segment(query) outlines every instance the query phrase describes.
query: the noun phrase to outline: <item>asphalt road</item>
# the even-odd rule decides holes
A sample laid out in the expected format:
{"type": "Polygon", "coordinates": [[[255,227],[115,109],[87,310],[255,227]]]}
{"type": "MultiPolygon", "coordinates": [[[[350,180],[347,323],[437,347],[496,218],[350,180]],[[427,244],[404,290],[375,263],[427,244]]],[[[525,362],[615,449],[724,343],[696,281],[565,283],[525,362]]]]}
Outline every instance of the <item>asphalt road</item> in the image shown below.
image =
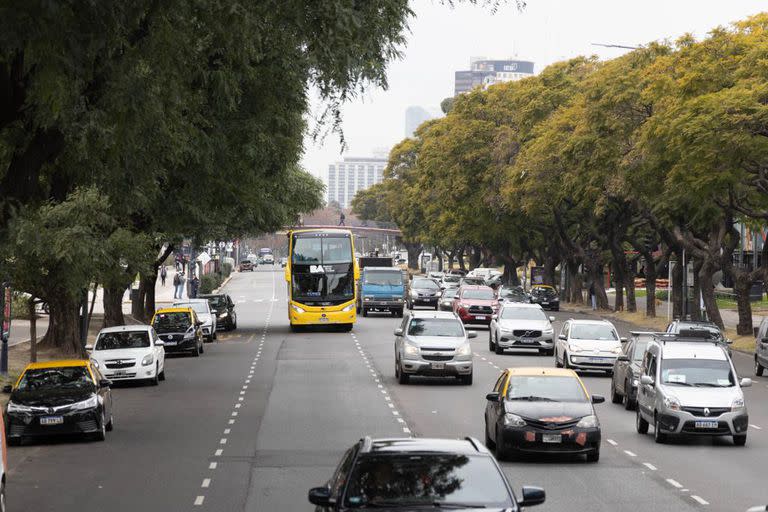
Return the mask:
{"type": "MultiPolygon", "coordinates": [[[[260,267],[256,272],[236,274],[226,288],[237,304],[239,330],[220,335],[220,343],[208,344],[201,358],[176,357],[167,361],[167,380],[157,387],[139,386],[114,388],[115,428],[103,443],[73,440],[47,440],[9,449],[8,509],[30,511],[289,511],[312,510],[306,499],[307,488],[325,483],[344,451],[362,436],[483,437],[484,397],[504,366],[553,366],[553,358],[523,353],[497,355],[488,351],[487,330],[480,328],[475,345],[475,383],[470,387],[435,379],[415,379],[404,387],[394,380],[392,332],[400,320],[385,316],[360,317],[352,333],[330,332],[290,333],[287,325],[286,286],[278,266],[274,271],[260,267]]],[[[502,464],[515,488],[528,484],[545,486],[548,501],[536,511],[698,510],[742,511],[753,505],[768,502],[768,494],[762,486],[763,455],[768,448],[768,379],[758,377],[753,388],[746,390],[751,427],[747,447],[734,447],[730,439],[692,439],[660,445],[634,431],[634,414],[608,402],[597,406],[603,432],[602,458],[596,465],[561,457],[502,464]]],[[[609,396],[610,378],[588,374],[584,378],[590,392],[609,396]]],[[[736,355],[738,370],[745,377],[752,373],[748,356],[736,355]]],[[[554,313],[560,319],[568,318],[568,313],[554,313]]]]}

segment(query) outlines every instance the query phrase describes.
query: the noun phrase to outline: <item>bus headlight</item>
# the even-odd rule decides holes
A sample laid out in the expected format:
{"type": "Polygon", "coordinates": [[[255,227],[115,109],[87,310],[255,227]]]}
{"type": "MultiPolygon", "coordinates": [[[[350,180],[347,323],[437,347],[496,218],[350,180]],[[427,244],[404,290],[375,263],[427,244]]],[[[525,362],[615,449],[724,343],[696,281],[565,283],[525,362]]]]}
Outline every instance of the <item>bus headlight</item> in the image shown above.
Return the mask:
{"type": "Polygon", "coordinates": [[[353,310],[354,308],[355,310],[355,304],[353,303],[348,305],[342,309],[342,312],[348,312],[353,310]]]}
{"type": "Polygon", "coordinates": [[[294,304],[291,304],[291,308],[297,313],[305,313],[305,310],[298,306],[294,304]]]}

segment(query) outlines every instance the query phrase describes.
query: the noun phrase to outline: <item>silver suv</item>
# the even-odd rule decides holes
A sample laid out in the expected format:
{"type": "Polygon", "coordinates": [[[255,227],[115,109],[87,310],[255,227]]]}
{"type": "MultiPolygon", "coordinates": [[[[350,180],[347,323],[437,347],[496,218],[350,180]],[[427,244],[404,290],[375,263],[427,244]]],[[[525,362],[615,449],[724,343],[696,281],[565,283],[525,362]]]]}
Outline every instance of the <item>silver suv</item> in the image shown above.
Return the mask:
{"type": "Polygon", "coordinates": [[[555,317],[546,315],[540,305],[509,302],[503,303],[498,315],[494,315],[489,328],[489,350],[494,351],[498,354],[502,354],[505,349],[536,349],[540,352],[550,356],[554,354],[554,331],[551,322],[555,321],[555,317]]]}
{"type": "Polygon", "coordinates": [[[462,322],[453,312],[410,311],[405,316],[400,327],[395,330],[395,374],[400,384],[407,384],[412,375],[433,376],[456,376],[466,385],[472,384],[473,374],[472,349],[468,340],[477,336],[475,331],[466,331],[462,322]]]}
{"type": "Polygon", "coordinates": [[[638,394],[636,428],[638,433],[646,434],[651,423],[654,427],[654,438],[657,443],[664,443],[669,436],[684,434],[716,436],[732,435],[735,445],[742,446],[746,443],[748,426],[748,414],[741,388],[751,386],[752,382],[748,377],[738,381],[732,362],[725,349],[712,341],[694,341],[662,335],[648,343],[643,361],[638,394]]]}

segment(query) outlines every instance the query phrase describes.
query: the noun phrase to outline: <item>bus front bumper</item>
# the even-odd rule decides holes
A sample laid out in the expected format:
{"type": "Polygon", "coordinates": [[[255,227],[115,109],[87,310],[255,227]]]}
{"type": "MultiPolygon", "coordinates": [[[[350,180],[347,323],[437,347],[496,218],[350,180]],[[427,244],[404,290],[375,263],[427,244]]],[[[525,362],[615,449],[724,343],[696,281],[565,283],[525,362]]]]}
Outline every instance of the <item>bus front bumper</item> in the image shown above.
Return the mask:
{"type": "Polygon", "coordinates": [[[296,305],[304,310],[304,312],[298,312],[293,309],[292,304],[289,308],[289,320],[292,325],[314,325],[337,324],[351,324],[355,322],[356,318],[356,312],[353,301],[351,311],[341,311],[341,309],[334,311],[319,311],[319,308],[306,308],[296,305]]]}

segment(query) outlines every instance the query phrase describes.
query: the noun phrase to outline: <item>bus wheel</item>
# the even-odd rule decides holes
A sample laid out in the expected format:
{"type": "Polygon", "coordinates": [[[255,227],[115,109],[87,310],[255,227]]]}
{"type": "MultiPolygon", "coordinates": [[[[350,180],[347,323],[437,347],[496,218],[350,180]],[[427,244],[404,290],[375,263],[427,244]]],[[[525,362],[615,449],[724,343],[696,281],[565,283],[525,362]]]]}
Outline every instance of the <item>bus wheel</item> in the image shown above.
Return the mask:
{"type": "Polygon", "coordinates": [[[352,322],[347,324],[341,324],[341,328],[342,332],[349,332],[352,330],[353,326],[352,322]]]}

